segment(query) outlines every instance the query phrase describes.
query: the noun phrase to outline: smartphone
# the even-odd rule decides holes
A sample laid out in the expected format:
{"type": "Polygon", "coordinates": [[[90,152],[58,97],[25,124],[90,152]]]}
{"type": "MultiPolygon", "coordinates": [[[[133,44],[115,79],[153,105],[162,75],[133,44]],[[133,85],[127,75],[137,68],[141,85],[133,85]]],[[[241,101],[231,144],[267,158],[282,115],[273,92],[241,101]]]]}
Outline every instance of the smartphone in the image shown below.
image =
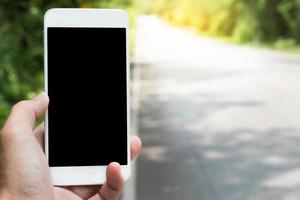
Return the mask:
{"type": "Polygon", "coordinates": [[[115,161],[121,165],[121,173],[126,181],[130,174],[129,127],[130,122],[129,103],[129,80],[128,25],[128,16],[124,11],[116,9],[49,9],[44,15],[44,44],[45,90],[49,96],[50,100],[49,108],[46,112],[45,129],[45,153],[47,157],[53,180],[55,185],[82,185],[103,184],[106,179],[105,173],[108,163],[115,161]]]}

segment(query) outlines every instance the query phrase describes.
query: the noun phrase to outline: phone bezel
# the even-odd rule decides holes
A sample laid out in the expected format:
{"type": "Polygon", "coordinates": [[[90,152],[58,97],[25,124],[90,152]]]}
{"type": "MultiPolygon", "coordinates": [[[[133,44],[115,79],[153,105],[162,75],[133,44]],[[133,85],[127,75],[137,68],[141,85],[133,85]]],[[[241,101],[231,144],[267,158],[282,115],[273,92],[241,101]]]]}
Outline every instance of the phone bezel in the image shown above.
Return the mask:
{"type": "MultiPolygon", "coordinates": [[[[121,165],[121,174],[125,180],[129,178],[130,174],[130,147],[129,143],[130,129],[130,78],[129,45],[129,34],[128,17],[127,13],[119,9],[88,9],[66,8],[55,8],[47,11],[44,16],[44,64],[45,92],[48,93],[48,76],[47,43],[47,28],[50,27],[109,27],[126,28],[126,55],[127,59],[126,63],[127,81],[127,155],[127,165],[121,165]]],[[[54,185],[91,185],[104,183],[106,179],[106,170],[107,166],[84,166],[82,167],[50,167],[51,172],[54,185]]],[[[48,111],[46,111],[45,122],[45,153],[48,161],[48,111]]]]}

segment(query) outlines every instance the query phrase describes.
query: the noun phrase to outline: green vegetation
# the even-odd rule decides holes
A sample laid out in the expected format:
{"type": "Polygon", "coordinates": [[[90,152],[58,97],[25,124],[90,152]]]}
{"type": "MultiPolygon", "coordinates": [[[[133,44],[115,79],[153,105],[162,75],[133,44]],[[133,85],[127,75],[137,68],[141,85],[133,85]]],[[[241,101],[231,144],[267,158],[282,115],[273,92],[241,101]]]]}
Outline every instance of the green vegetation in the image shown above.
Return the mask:
{"type": "Polygon", "coordinates": [[[133,0],[55,0],[51,1],[35,0],[17,1],[19,0],[2,0],[0,8],[0,127],[1,127],[8,113],[10,107],[16,102],[23,99],[31,98],[37,93],[43,90],[43,16],[47,9],[58,7],[106,7],[114,7],[128,9],[131,5],[133,0]]]}
{"type": "Polygon", "coordinates": [[[297,47],[300,41],[300,0],[153,0],[151,5],[148,7],[148,11],[152,10],[174,24],[186,26],[194,26],[200,33],[229,39],[234,42],[243,43],[264,44],[275,48],[286,49],[297,47]]]}

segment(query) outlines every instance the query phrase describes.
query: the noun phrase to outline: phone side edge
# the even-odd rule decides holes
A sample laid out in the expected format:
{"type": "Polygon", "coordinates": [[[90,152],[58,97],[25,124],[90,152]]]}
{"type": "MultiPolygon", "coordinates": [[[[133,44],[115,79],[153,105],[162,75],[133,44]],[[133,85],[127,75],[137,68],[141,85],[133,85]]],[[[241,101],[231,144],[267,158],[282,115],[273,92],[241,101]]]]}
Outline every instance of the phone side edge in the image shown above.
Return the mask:
{"type": "MultiPolygon", "coordinates": [[[[44,33],[44,70],[44,90],[47,95],[48,95],[48,54],[48,46],[47,41],[48,43],[47,34],[48,36],[47,29],[47,19],[46,21],[47,16],[48,15],[46,15],[49,10],[45,13],[44,18],[44,27],[43,25],[44,33]]],[[[49,160],[48,143],[48,108],[45,112],[45,130],[44,145],[45,143],[44,149],[46,157],[48,163],[49,165],[49,160]]]]}

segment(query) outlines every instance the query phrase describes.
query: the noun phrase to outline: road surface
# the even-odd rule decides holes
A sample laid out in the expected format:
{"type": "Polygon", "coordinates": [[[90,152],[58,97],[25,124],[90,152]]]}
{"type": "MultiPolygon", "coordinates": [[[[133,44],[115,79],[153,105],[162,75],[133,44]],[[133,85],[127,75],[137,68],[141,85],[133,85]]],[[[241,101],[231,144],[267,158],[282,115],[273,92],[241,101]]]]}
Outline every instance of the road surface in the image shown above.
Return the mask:
{"type": "Polygon", "coordinates": [[[140,200],[253,200],[269,199],[286,200],[300,199],[300,60],[298,56],[267,50],[237,46],[197,36],[192,30],[184,30],[172,27],[153,16],[142,16],[137,18],[136,43],[136,54],[135,61],[140,73],[139,90],[138,95],[140,100],[139,109],[139,133],[143,141],[144,149],[137,163],[136,198],[140,200]]]}

